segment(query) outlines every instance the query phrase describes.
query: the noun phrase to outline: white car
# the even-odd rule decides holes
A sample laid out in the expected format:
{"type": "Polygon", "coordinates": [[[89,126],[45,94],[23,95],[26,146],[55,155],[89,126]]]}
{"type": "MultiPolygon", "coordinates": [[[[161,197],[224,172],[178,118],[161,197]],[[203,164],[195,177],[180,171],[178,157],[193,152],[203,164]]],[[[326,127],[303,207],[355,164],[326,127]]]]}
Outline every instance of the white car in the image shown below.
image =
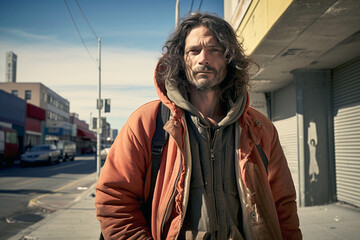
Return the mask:
{"type": "Polygon", "coordinates": [[[43,162],[47,163],[49,165],[54,161],[58,164],[60,160],[61,157],[60,152],[56,147],[57,146],[50,144],[46,144],[48,145],[37,145],[33,146],[30,150],[21,155],[20,164],[21,166],[25,166],[30,163],[43,162]]]}
{"type": "Polygon", "coordinates": [[[111,148],[106,148],[102,149],[100,153],[101,157],[101,161],[104,162],[106,160],[108,153],[110,149],[111,148]]]}

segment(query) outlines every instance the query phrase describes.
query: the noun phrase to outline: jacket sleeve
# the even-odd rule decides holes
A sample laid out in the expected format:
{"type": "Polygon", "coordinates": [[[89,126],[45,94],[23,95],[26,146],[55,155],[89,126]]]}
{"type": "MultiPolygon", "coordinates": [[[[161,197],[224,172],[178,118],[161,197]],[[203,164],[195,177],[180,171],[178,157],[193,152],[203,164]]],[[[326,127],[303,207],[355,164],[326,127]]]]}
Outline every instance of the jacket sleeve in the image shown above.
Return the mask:
{"type": "Polygon", "coordinates": [[[97,218],[100,221],[101,229],[105,239],[152,239],[152,238],[141,208],[145,197],[145,189],[149,190],[149,181],[151,171],[147,171],[150,165],[150,152],[151,138],[155,129],[151,123],[154,117],[149,115],[149,109],[146,113],[142,110],[132,115],[119,133],[109,152],[108,156],[101,172],[96,188],[96,202],[95,200],[97,218]]]}
{"type": "Polygon", "coordinates": [[[281,146],[276,128],[272,123],[270,127],[272,138],[270,146],[270,156],[268,168],[269,175],[268,176],[269,182],[274,199],[283,238],[287,240],[288,239],[302,239],[302,235],[299,226],[299,219],[297,213],[296,197],[296,193],[292,177],[283,151],[281,146]]]}

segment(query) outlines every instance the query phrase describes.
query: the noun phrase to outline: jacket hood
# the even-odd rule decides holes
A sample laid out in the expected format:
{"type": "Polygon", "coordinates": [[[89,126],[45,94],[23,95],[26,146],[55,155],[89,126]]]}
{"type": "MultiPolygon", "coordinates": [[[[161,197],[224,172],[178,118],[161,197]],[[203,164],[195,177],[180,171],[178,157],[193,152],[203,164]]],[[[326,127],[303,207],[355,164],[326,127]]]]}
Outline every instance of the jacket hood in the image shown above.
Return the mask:
{"type": "MultiPolygon", "coordinates": [[[[172,86],[169,82],[164,79],[162,74],[161,74],[166,66],[160,64],[160,60],[155,68],[154,79],[154,83],[157,94],[160,100],[163,104],[169,108],[172,113],[172,116],[176,119],[180,119],[183,113],[182,108],[194,113],[194,111],[198,112],[192,104],[187,101],[187,99],[182,96],[175,86],[172,86]],[[176,98],[177,102],[172,101],[172,99],[176,98]]],[[[247,91],[247,94],[240,99],[238,98],[230,107],[229,113],[232,115],[235,113],[230,113],[238,103],[242,105],[237,107],[241,109],[241,116],[236,117],[238,118],[241,125],[245,124],[245,122],[247,115],[247,111],[249,107],[249,95],[247,91]]],[[[225,118],[229,118],[229,114],[225,117],[225,118]]],[[[195,114],[199,116],[203,117],[199,114],[195,114]]]]}

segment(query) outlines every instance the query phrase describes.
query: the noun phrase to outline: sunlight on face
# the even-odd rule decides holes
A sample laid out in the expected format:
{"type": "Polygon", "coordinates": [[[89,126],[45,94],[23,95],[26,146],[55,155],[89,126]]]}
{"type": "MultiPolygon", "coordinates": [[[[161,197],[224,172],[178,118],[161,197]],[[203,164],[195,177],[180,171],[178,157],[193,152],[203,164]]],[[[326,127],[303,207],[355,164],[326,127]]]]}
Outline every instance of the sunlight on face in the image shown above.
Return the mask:
{"type": "Polygon", "coordinates": [[[208,28],[200,26],[191,30],[185,41],[185,49],[184,58],[186,65],[186,73],[187,79],[191,85],[200,91],[208,91],[216,89],[218,86],[224,79],[227,73],[226,63],[223,55],[224,51],[222,47],[212,35],[208,28]]]}

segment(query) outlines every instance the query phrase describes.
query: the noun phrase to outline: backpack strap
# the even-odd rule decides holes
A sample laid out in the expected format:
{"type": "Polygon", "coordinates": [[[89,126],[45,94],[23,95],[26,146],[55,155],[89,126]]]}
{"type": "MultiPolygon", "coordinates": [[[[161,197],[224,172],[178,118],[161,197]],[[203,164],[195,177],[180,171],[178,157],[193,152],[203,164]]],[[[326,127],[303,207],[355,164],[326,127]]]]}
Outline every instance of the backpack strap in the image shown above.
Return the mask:
{"type": "Polygon", "coordinates": [[[260,144],[259,144],[257,145],[256,146],[256,147],[258,151],[259,155],[260,155],[265,168],[267,175],[268,173],[268,169],[267,171],[268,163],[268,159],[265,154],[260,144]]]}
{"type": "Polygon", "coordinates": [[[164,146],[168,138],[168,133],[163,129],[164,125],[168,120],[170,115],[170,109],[168,108],[161,102],[159,106],[156,122],[156,127],[155,132],[152,139],[151,152],[151,158],[152,162],[151,171],[151,180],[150,184],[149,197],[145,204],[144,215],[147,223],[151,230],[151,218],[152,200],[158,172],[160,167],[161,159],[161,155],[164,146]]]}

